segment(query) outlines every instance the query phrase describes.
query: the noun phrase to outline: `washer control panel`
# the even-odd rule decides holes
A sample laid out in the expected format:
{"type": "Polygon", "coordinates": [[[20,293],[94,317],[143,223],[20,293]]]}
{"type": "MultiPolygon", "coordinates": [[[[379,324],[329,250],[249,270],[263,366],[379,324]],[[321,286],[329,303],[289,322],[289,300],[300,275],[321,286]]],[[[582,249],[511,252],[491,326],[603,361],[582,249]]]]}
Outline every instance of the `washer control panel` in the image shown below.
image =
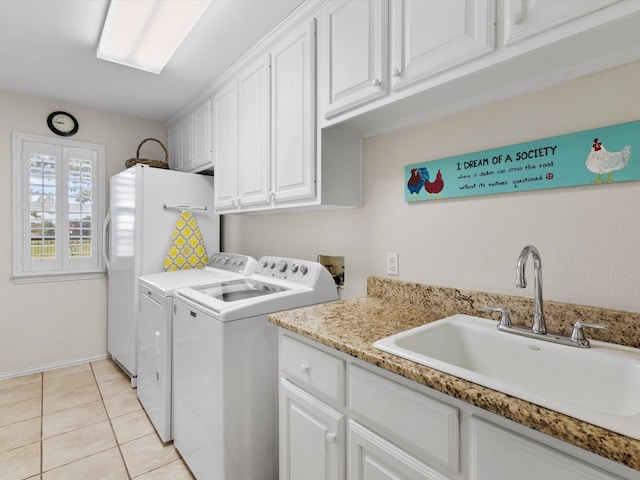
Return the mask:
{"type": "Polygon", "coordinates": [[[257,262],[253,257],[233,253],[217,252],[210,256],[207,266],[209,267],[245,275],[249,275],[253,272],[257,262]]]}
{"type": "Polygon", "coordinates": [[[304,260],[279,257],[264,256],[258,262],[254,273],[271,278],[278,278],[304,284],[313,286],[324,267],[316,262],[304,260]]]}

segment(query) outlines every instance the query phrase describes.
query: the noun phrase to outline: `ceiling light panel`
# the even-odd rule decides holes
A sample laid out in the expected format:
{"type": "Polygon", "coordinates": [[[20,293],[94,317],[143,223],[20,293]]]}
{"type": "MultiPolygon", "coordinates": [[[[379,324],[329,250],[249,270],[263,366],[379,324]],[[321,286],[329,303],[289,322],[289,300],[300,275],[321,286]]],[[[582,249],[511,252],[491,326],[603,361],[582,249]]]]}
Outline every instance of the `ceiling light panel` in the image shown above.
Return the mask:
{"type": "Polygon", "coordinates": [[[111,0],[97,52],[97,57],[106,60],[153,73],[159,74],[210,5],[212,0],[111,0]]]}

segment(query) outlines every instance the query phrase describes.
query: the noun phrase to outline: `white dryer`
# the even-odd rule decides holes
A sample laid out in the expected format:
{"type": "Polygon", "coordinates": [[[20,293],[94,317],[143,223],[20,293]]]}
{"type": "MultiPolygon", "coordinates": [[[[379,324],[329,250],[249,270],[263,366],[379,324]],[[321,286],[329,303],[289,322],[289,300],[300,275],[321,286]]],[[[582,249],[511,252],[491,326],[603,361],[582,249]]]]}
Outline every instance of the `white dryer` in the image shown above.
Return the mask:
{"type": "Polygon", "coordinates": [[[138,346],[138,366],[137,395],[163,442],[169,441],[173,438],[172,425],[172,338],[173,294],[177,288],[199,285],[224,280],[230,281],[240,279],[252,272],[257,263],[255,259],[248,256],[229,253],[216,253],[211,256],[206,268],[164,272],[146,275],[139,278],[138,346]]]}
{"type": "Polygon", "coordinates": [[[337,288],[328,270],[317,262],[275,257],[262,257],[252,275],[241,279],[223,280],[176,291],[174,299],[174,444],[198,480],[278,480],[278,390],[277,367],[277,328],[268,322],[268,314],[275,312],[339,299],[337,288]]]}

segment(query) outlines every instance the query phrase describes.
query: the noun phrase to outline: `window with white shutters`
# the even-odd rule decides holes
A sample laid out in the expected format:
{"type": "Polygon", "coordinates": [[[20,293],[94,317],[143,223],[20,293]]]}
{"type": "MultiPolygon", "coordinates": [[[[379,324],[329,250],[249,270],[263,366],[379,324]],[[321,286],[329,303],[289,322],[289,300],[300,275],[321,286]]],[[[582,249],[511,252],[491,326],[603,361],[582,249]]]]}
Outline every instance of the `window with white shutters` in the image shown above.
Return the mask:
{"type": "Polygon", "coordinates": [[[103,274],[102,247],[102,225],[104,214],[104,146],[53,138],[14,133],[13,185],[14,189],[13,223],[14,227],[14,282],[19,283],[84,278],[103,274]]]}

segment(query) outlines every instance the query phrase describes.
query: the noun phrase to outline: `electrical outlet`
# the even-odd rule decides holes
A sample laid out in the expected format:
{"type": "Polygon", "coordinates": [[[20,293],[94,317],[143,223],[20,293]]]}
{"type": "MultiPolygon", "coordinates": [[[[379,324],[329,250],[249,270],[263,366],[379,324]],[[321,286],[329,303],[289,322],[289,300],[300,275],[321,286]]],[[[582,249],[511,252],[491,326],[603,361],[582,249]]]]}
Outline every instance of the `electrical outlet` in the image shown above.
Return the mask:
{"type": "Polygon", "coordinates": [[[398,252],[387,252],[387,275],[399,275],[398,252]]]}

